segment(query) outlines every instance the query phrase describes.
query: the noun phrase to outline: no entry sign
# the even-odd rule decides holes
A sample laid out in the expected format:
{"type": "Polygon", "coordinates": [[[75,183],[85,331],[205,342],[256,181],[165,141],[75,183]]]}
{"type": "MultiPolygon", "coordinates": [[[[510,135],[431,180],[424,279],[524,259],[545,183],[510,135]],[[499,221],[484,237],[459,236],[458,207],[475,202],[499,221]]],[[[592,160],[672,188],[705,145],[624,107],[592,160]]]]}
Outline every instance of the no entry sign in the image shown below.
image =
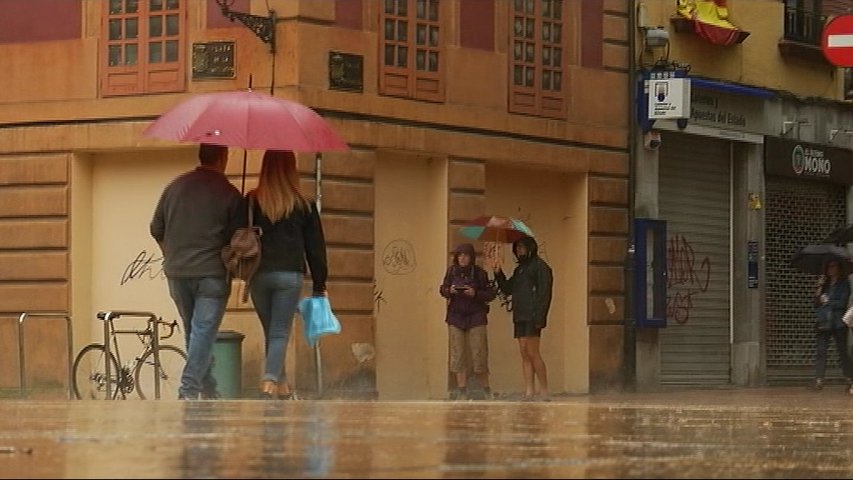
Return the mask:
{"type": "Polygon", "coordinates": [[[824,28],[822,36],[822,50],[826,58],[831,64],[841,67],[853,67],[853,15],[842,15],[835,18],[828,22],[824,28]]]}

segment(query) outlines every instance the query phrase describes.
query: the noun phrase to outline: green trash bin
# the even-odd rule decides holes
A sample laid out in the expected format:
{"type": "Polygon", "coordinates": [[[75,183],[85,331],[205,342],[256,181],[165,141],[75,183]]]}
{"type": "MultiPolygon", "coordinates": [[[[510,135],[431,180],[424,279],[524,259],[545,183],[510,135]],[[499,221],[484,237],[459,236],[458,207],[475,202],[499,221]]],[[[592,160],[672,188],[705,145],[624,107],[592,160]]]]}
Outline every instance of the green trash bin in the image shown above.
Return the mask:
{"type": "Polygon", "coordinates": [[[224,399],[231,399],[240,398],[242,393],[242,342],[245,337],[242,333],[229,330],[219,331],[213,350],[214,359],[212,373],[217,382],[220,396],[224,399]]]}

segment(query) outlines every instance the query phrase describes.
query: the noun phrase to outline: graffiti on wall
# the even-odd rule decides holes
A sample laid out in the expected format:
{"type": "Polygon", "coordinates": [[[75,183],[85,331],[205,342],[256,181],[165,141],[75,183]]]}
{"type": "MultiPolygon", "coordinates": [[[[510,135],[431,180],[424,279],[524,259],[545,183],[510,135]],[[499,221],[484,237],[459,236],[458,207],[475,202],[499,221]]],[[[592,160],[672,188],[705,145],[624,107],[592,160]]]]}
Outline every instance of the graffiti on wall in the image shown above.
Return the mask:
{"type": "Polygon", "coordinates": [[[707,256],[699,260],[693,247],[683,235],[674,235],[668,239],[667,250],[667,318],[673,320],[680,325],[688,322],[694,305],[694,298],[707,291],[710,282],[711,266],[710,260],[707,256]]]}
{"type": "Polygon", "coordinates": [[[383,290],[378,286],[374,279],[373,286],[373,298],[376,314],[380,313],[382,304],[387,304],[387,300],[385,299],[383,290]]]}
{"type": "Polygon", "coordinates": [[[415,251],[411,243],[405,240],[398,239],[387,244],[383,251],[382,258],[382,264],[385,271],[390,274],[395,275],[403,275],[412,273],[416,267],[415,251]]]}
{"type": "Polygon", "coordinates": [[[163,259],[162,255],[157,255],[153,253],[149,253],[143,249],[137,255],[125,268],[121,278],[120,285],[124,285],[131,280],[140,279],[146,279],[150,280],[161,279],[165,279],[165,275],[163,271],[163,259]]]}

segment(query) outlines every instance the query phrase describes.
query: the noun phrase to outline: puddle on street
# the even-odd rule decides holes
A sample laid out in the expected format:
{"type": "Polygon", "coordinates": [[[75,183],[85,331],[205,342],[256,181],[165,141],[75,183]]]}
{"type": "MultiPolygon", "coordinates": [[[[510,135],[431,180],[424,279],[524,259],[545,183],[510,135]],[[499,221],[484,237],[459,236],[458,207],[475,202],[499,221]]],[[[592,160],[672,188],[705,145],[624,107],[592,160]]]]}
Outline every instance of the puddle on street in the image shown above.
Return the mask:
{"type": "Polygon", "coordinates": [[[355,478],[463,478],[467,477],[612,478],[853,477],[853,432],[852,399],[838,395],[817,409],[814,397],[797,392],[786,399],[720,393],[716,403],[700,403],[689,395],[566,397],[548,403],[500,402],[259,401],[255,400],[186,402],[172,401],[0,401],[0,476],[7,478],[282,478],[350,477],[355,478]]]}

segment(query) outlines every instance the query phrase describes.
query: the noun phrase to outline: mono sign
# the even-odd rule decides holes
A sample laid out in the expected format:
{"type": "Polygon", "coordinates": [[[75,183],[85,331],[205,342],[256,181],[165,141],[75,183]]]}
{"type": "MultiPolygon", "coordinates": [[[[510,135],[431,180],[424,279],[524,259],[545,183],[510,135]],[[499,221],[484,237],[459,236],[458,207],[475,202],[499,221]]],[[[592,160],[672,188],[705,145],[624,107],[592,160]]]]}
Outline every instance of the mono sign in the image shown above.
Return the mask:
{"type": "Polygon", "coordinates": [[[817,148],[807,147],[797,144],[792,151],[791,161],[793,170],[797,175],[818,176],[828,177],[830,175],[832,166],[831,160],[826,156],[824,151],[817,148]]]}
{"type": "Polygon", "coordinates": [[[765,169],[767,174],[847,185],[853,185],[853,151],[844,149],[773,137],[765,137],[765,169]]]}

